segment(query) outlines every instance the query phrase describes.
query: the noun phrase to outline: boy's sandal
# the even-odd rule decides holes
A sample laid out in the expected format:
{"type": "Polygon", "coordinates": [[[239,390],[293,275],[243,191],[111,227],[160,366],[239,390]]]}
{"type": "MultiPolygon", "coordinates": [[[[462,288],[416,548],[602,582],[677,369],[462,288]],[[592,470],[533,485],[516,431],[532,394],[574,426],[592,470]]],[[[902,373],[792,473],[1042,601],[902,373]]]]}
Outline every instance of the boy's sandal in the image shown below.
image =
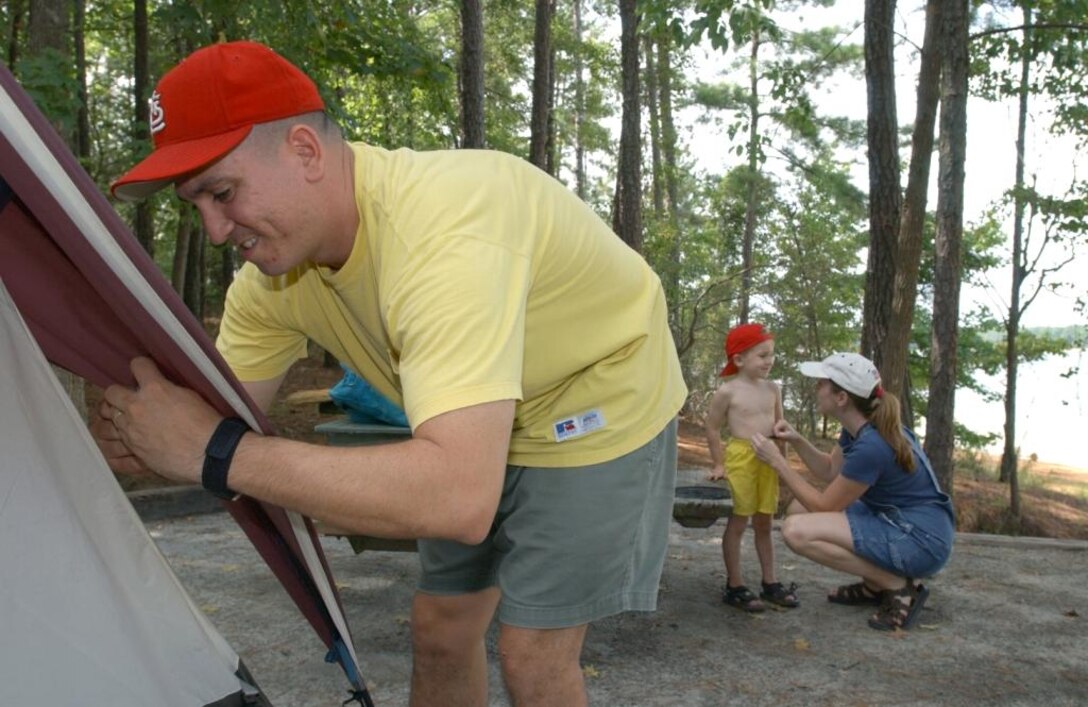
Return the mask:
{"type": "Polygon", "coordinates": [[[742,585],[737,587],[731,587],[727,586],[723,589],[722,598],[724,603],[742,610],[749,613],[756,613],[765,611],[765,607],[758,597],[745,586],[742,585]]]}
{"type": "Polygon", "coordinates": [[[883,602],[878,612],[871,617],[868,622],[871,628],[882,631],[908,630],[914,626],[920,617],[922,609],[928,596],[929,591],[923,584],[911,584],[899,590],[886,590],[883,594],[883,602]]]}
{"type": "Polygon", "coordinates": [[[863,582],[840,586],[828,595],[828,602],[846,605],[875,605],[879,606],[882,602],[882,592],[871,588],[863,582]]]}
{"type": "Polygon", "coordinates": [[[796,593],[797,587],[796,583],[792,583],[787,587],[780,582],[776,582],[769,584],[764,582],[761,589],[760,598],[782,607],[790,608],[794,608],[798,607],[800,603],[796,593]]]}

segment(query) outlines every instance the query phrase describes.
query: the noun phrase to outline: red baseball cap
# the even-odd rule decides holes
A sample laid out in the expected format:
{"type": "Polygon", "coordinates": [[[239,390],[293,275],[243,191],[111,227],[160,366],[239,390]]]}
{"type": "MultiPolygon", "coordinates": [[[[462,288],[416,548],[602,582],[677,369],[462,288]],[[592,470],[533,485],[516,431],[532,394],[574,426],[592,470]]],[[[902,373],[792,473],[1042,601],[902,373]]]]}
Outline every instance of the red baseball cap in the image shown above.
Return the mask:
{"type": "Polygon", "coordinates": [[[736,326],[728,332],[725,344],[727,363],[721,372],[720,377],[735,375],[738,371],[733,359],[735,355],[743,352],[765,341],[773,339],[773,335],[760,324],[756,323],[749,323],[736,326]]]}
{"type": "Polygon", "coordinates": [[[324,104],[313,81],[296,67],[267,47],[256,42],[239,41],[216,44],[197,50],[162,77],[150,99],[150,129],[155,148],[148,156],[111,185],[111,193],[123,201],[139,200],[168,185],[183,175],[197,170],[224,156],[240,144],[256,124],[324,109],[324,104]]]}

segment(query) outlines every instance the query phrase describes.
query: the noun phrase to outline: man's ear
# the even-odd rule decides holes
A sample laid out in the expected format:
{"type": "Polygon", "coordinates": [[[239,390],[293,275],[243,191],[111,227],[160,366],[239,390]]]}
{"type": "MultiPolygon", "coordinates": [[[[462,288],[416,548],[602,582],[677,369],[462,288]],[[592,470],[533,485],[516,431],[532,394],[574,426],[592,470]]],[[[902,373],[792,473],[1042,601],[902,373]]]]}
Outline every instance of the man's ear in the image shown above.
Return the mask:
{"type": "Polygon", "coordinates": [[[291,126],[287,135],[287,145],[290,156],[303,168],[303,172],[307,181],[317,181],[323,176],[326,167],[325,158],[325,146],[321,138],[311,126],[303,123],[299,123],[291,126]]]}

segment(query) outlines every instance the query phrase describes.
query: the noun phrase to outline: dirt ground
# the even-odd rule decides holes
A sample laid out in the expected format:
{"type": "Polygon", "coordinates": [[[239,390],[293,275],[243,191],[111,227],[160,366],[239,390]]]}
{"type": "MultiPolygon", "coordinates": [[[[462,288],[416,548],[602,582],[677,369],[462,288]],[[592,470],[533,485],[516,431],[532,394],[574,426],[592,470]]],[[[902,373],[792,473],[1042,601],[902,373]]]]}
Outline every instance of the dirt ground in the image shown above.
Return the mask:
{"type": "MultiPolygon", "coordinates": [[[[1088,542],[959,534],[951,563],[929,583],[932,592],[918,627],[910,633],[881,634],[866,627],[867,609],[832,605],[825,600],[826,591],[848,578],[792,554],[774,534],[780,580],[798,583],[802,607],[749,616],[720,603],[720,588],[724,581],[720,541],[724,520],[705,529],[672,526],[657,613],[617,615],[591,625],[581,660],[591,704],[612,706],[809,705],[1080,705],[1088,703],[1088,594],[1088,542]]],[[[324,663],[324,648],[233,521],[223,512],[148,521],[149,531],[194,600],[237,651],[275,706],[312,707],[341,704],[346,684],[338,668],[324,663]]],[[[376,705],[406,705],[411,674],[409,610],[419,566],[415,554],[368,551],[356,556],[346,539],[325,537],[323,543],[376,705]]],[[[280,402],[271,415],[284,435],[313,439],[312,426],[321,419],[315,406],[292,407],[280,402]]],[[[709,465],[700,427],[686,422],[681,428],[680,465],[696,477],[709,465]]],[[[324,369],[316,357],[295,369],[285,392],[327,387],[340,378],[338,369],[324,369]]],[[[1052,500],[1077,512],[1046,527],[1050,532],[1088,537],[1076,495],[1052,500]]],[[[996,484],[971,479],[956,488],[961,519],[974,517],[967,510],[996,484]]],[[[494,626],[488,638],[490,705],[507,705],[497,664],[494,626]]],[[[750,533],[741,545],[746,572],[757,571],[750,533]]]]}
{"type": "MultiPolygon", "coordinates": [[[[719,587],[724,583],[720,539],[723,521],[703,530],[672,525],[657,613],[627,613],[592,624],[581,660],[591,704],[612,707],[688,707],[721,705],[1081,705],[1088,703],[1088,599],[1088,542],[959,535],[949,566],[929,582],[931,593],[919,625],[912,632],[880,633],[866,627],[867,608],[831,605],[823,595],[846,578],[792,554],[774,533],[780,579],[799,583],[800,608],[749,615],[721,604],[719,587]]],[[[148,523],[151,534],[196,603],[236,649],[273,704],[282,707],[323,707],[341,704],[346,683],[339,669],[323,662],[323,647],[227,513],[215,513],[148,523]]],[[[345,539],[323,539],[374,704],[384,707],[407,705],[411,672],[409,606],[419,569],[415,554],[368,551],[356,556],[345,539]]],[[[488,637],[490,705],[507,705],[497,664],[494,627],[488,637]]],[[[749,533],[741,547],[745,569],[755,573],[756,561],[749,533]]]]}

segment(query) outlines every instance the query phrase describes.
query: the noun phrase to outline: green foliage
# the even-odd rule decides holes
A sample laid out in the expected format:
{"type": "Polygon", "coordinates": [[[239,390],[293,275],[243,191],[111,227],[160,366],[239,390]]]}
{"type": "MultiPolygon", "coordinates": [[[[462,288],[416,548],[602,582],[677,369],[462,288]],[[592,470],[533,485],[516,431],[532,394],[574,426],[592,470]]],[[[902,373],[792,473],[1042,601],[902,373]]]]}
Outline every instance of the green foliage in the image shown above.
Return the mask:
{"type": "Polygon", "coordinates": [[[73,73],[70,60],[57,50],[49,48],[32,57],[22,57],[18,66],[20,81],[27,92],[46,116],[50,118],[54,125],[62,135],[70,135],[74,132],[79,103],[77,96],[77,83],[73,73]]]}
{"type": "MultiPolygon", "coordinates": [[[[797,362],[857,347],[867,226],[866,194],[852,180],[846,161],[864,150],[865,123],[817,111],[817,92],[842,77],[860,77],[863,56],[856,28],[788,29],[789,11],[832,1],[776,2],[769,0],[641,0],[641,31],[652,37],[672,33],[674,107],[703,107],[705,124],[720,125],[720,151],[731,154],[714,174],[697,173],[683,143],[679,147],[675,217],[645,212],[645,255],[663,279],[677,279],[668,314],[691,389],[704,392],[716,385],[724,334],[737,319],[746,201],[750,185],[756,191],[756,224],[751,317],[776,331],[779,359],[773,376],[783,381],[789,415],[804,428],[819,429],[811,405],[811,384],[796,375],[797,362]],[[743,82],[689,83],[690,49],[698,44],[715,49],[723,65],[746,73],[750,42],[757,36],[766,49],[758,56],[760,134],[748,141],[752,89],[743,82]],[[750,150],[758,158],[755,172],[746,163],[750,150]]],[[[448,0],[151,0],[149,70],[153,82],[187,53],[210,42],[246,38],[268,43],[313,76],[333,116],[350,137],[389,147],[456,148],[460,132],[457,69],[461,50],[459,4],[448,0]]],[[[558,0],[552,29],[555,52],[555,123],[559,179],[571,184],[576,143],[585,147],[590,176],[588,202],[602,215],[608,212],[615,188],[615,134],[620,78],[613,0],[585,0],[581,41],[574,36],[572,0],[558,0]],[[580,63],[585,75],[583,105],[576,105],[574,70],[580,63]]],[[[148,151],[148,142],[134,137],[132,5],[113,0],[87,4],[86,47],[93,150],[84,166],[102,188],[148,151]]],[[[1017,93],[1019,58],[1026,51],[1032,59],[1032,96],[1046,96],[1054,111],[1044,115],[1058,132],[1087,135],[1085,31],[1039,31],[1027,47],[1020,31],[989,34],[974,40],[972,90],[993,100],[1006,100],[1017,93]]],[[[532,72],[533,4],[484,0],[485,129],[488,148],[526,155],[532,72]]],[[[1004,365],[1003,314],[980,310],[964,313],[959,340],[959,386],[975,389],[997,402],[1000,391],[980,390],[980,373],[997,374],[1004,365]]],[[[1077,182],[1062,196],[1020,190],[1037,226],[1069,253],[1076,253],[1088,232],[1086,185],[1077,182]]],[[[19,61],[18,76],[41,107],[70,131],[76,106],[72,66],[49,54],[19,61]]],[[[984,283],[987,272],[1006,264],[1006,201],[964,233],[964,282],[984,283]]],[[[919,300],[909,356],[913,408],[924,416],[929,375],[932,227],[929,223],[921,270],[919,300]]],[[[172,267],[178,203],[168,191],[153,197],[156,259],[165,273],[172,267]]],[[[1022,360],[1031,361],[1084,341],[1085,332],[1022,332],[1019,344],[1022,360]]],[[[1033,4],[1039,22],[1078,24],[1088,17],[1086,0],[1041,0],[1033,4]]],[[[981,3],[980,29],[1018,24],[1019,2],[981,3]]],[[[208,312],[216,312],[223,293],[217,289],[221,250],[206,248],[208,312]]],[[[989,441],[962,426],[956,432],[961,442],[981,445],[989,441]]],[[[0,23],[9,28],[12,3],[0,3],[0,23]]],[[[132,206],[116,204],[123,217],[131,218],[132,206]]]]}
{"type": "Polygon", "coordinates": [[[1013,2],[986,3],[980,8],[981,30],[972,45],[971,86],[978,95],[994,101],[1019,96],[1021,58],[1026,54],[1032,67],[1028,89],[1033,96],[1045,97],[1053,109],[1053,119],[1048,126],[1054,133],[1076,135],[1083,142],[1088,136],[1088,39],[1088,2],[1080,0],[1017,0],[1013,2]],[[1030,7],[1033,30],[1027,37],[1021,29],[1001,31],[1009,27],[1018,27],[1024,22],[1024,6],[1030,7]]]}
{"type": "Polygon", "coordinates": [[[724,52],[732,46],[748,43],[757,31],[764,38],[774,41],[779,37],[779,27],[768,14],[774,7],[774,0],[747,0],[740,2],[733,0],[695,0],[695,16],[688,26],[686,36],[681,38],[692,44],[700,43],[705,37],[714,49],[724,52]]]}

